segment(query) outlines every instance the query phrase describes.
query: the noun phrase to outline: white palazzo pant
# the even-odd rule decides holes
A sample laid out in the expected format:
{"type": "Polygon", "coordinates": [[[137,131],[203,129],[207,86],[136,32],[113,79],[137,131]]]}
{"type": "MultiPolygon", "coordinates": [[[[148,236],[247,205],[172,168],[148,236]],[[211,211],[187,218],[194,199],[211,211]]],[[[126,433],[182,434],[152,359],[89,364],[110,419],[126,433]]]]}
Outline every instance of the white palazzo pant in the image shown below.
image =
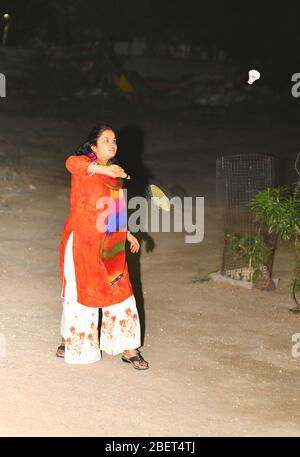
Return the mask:
{"type": "Polygon", "coordinates": [[[111,355],[115,355],[120,353],[127,349],[135,349],[141,346],[140,325],[139,318],[135,299],[133,295],[127,299],[120,303],[102,308],[102,320],[100,342],[100,348],[98,338],[98,324],[99,312],[98,308],[87,307],[77,302],[77,294],[74,263],[73,256],[73,232],[67,241],[64,264],[64,273],[66,281],[61,324],[61,335],[65,340],[65,362],[72,364],[88,364],[101,360],[101,350],[111,355]]]}

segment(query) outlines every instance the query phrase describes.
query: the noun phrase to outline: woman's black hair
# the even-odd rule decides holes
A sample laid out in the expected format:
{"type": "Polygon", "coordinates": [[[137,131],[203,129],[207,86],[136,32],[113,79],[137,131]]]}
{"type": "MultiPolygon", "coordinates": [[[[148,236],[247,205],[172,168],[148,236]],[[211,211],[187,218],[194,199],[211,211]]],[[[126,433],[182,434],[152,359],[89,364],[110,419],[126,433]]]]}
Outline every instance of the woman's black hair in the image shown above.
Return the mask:
{"type": "Polygon", "coordinates": [[[110,130],[116,134],[114,128],[110,126],[105,124],[101,124],[94,127],[90,132],[87,141],[81,144],[78,148],[75,153],[77,155],[85,155],[91,158],[91,159],[95,159],[97,158],[95,154],[92,150],[91,147],[92,145],[96,146],[97,144],[97,140],[102,134],[105,130],[110,130]]]}

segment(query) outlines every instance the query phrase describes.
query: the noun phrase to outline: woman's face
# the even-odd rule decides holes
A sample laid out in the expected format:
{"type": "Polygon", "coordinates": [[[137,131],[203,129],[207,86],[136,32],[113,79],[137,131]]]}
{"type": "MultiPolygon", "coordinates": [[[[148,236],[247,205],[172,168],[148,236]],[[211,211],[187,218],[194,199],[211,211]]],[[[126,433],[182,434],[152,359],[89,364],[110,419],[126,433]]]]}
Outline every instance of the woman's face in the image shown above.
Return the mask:
{"type": "Polygon", "coordinates": [[[98,136],[97,142],[97,146],[92,146],[92,149],[96,154],[99,160],[105,164],[116,155],[117,149],[116,138],[114,132],[111,130],[105,130],[105,132],[104,130],[99,138],[98,136]]]}

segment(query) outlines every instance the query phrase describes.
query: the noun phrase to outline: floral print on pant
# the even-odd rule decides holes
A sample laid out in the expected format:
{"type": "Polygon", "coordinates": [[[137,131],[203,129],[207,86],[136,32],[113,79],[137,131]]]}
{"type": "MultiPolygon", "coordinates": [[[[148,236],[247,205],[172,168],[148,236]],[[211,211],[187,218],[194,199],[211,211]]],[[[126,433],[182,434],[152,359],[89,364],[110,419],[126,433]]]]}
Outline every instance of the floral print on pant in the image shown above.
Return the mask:
{"type": "Polygon", "coordinates": [[[86,364],[95,362],[101,360],[101,350],[113,356],[120,353],[127,349],[135,349],[139,347],[141,343],[140,330],[140,324],[135,299],[133,295],[122,302],[117,304],[102,308],[102,319],[100,341],[99,347],[98,316],[98,309],[85,306],[77,302],[77,297],[75,271],[72,253],[72,234],[68,240],[65,253],[64,272],[66,280],[65,295],[61,324],[61,336],[66,340],[65,351],[65,362],[72,364],[86,364]]]}

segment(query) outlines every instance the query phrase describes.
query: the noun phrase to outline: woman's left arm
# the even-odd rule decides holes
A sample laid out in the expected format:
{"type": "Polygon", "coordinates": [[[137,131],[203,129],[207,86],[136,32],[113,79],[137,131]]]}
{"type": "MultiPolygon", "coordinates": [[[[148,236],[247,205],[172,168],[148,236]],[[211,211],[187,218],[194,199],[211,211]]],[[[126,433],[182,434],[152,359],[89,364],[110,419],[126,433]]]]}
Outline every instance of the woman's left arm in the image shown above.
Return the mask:
{"type": "Polygon", "coordinates": [[[140,249],[140,245],[136,237],[129,231],[127,233],[127,239],[130,244],[130,251],[133,253],[138,253],[140,249]]]}

